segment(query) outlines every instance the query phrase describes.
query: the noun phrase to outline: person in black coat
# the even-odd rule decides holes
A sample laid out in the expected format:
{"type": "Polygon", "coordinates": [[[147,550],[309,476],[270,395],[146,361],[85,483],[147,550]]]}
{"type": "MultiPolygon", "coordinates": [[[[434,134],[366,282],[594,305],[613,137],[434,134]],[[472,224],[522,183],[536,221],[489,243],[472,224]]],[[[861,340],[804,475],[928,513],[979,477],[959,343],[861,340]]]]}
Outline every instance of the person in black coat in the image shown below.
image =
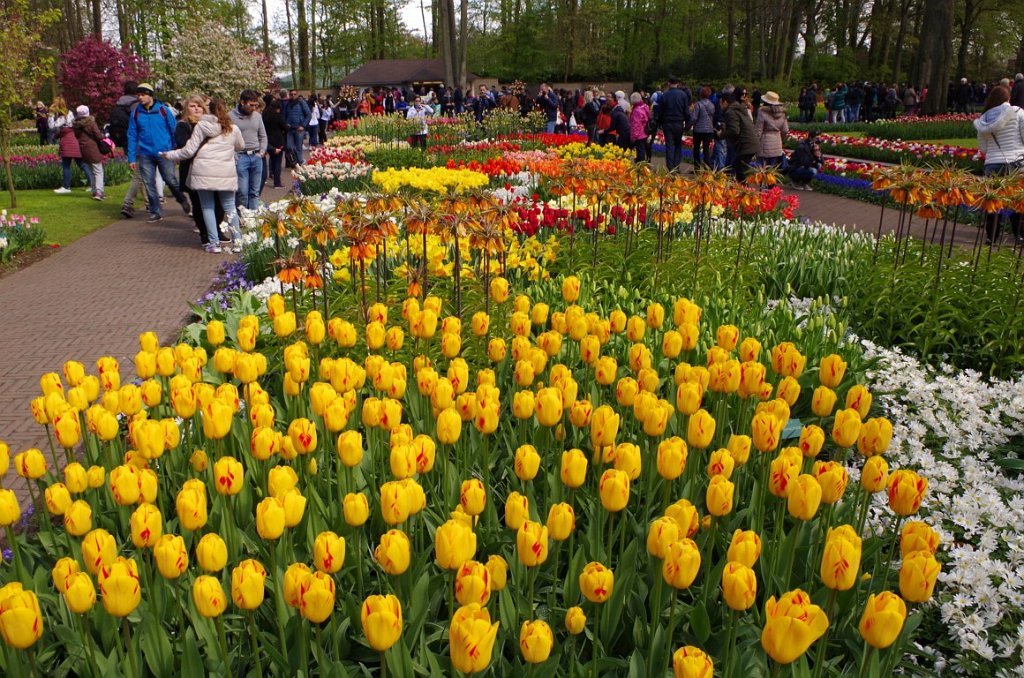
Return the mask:
{"type": "Polygon", "coordinates": [[[269,175],[273,178],[274,188],[282,188],[282,162],[284,155],[287,128],[282,115],[280,102],[274,98],[267,106],[262,114],[267,136],[267,157],[269,161],[269,175]]]}
{"type": "Polygon", "coordinates": [[[629,106],[623,91],[616,91],[615,96],[616,104],[611,112],[611,128],[614,132],[614,136],[609,135],[611,141],[622,148],[627,149],[632,147],[628,113],[626,111],[629,106]]]}

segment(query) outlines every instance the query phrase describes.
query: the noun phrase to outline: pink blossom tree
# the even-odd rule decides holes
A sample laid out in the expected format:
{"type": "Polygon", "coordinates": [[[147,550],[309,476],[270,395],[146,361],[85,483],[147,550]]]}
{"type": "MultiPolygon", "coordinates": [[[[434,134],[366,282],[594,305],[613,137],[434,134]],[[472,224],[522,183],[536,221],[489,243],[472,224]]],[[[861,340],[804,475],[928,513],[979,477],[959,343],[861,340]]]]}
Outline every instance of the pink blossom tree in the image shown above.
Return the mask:
{"type": "Polygon", "coordinates": [[[127,47],[117,48],[104,40],[89,35],[60,57],[58,80],[65,100],[72,108],[81,104],[87,105],[95,116],[102,121],[106,120],[110,111],[123,92],[123,83],[128,80],[143,81],[150,77],[151,71],[147,64],[127,47]]]}

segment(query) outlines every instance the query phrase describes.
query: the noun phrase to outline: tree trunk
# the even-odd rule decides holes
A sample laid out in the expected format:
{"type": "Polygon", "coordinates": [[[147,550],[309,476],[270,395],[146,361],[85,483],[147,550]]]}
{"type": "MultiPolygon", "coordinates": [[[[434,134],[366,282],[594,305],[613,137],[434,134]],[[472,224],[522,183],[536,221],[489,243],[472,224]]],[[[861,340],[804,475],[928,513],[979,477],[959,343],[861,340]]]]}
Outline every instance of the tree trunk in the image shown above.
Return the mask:
{"type": "Polygon", "coordinates": [[[310,46],[309,35],[309,27],[307,19],[307,15],[306,0],[296,0],[297,45],[299,68],[299,82],[297,86],[301,88],[309,87],[311,84],[308,80],[310,70],[309,57],[309,50],[310,46]]]}
{"type": "Polygon", "coordinates": [[[292,28],[291,11],[291,4],[290,0],[285,0],[286,21],[288,37],[290,68],[292,79],[292,87],[295,88],[298,86],[295,54],[295,47],[292,28]]]}
{"type": "Polygon", "coordinates": [[[752,79],[752,65],[753,27],[754,15],[753,0],[745,0],[745,17],[744,40],[744,68],[745,80],[749,83],[752,79]]]}
{"type": "Polygon", "coordinates": [[[316,49],[317,45],[316,36],[317,26],[316,11],[317,9],[316,0],[310,0],[309,19],[309,31],[310,41],[309,56],[309,70],[307,82],[312,89],[317,89],[316,67],[316,49]]]}
{"type": "Polygon", "coordinates": [[[736,0],[727,0],[727,68],[728,76],[731,77],[735,71],[735,44],[736,40],[734,4],[736,0]]]}
{"type": "Polygon", "coordinates": [[[262,0],[262,39],[263,53],[268,59],[272,59],[270,49],[267,0],[262,0]]]}
{"type": "MultiPolygon", "coordinates": [[[[459,54],[459,57],[454,82],[457,82],[459,88],[464,90],[467,83],[467,69],[468,47],[469,28],[468,11],[468,0],[460,0],[459,54]]],[[[445,84],[450,88],[452,85],[452,81],[445,84]]]]}
{"type": "Polygon", "coordinates": [[[902,62],[904,43],[906,32],[906,27],[909,22],[907,14],[911,0],[903,0],[900,5],[901,9],[900,16],[899,27],[894,47],[895,53],[891,78],[893,82],[901,82],[902,62]]]}
{"type": "Polygon", "coordinates": [[[92,0],[92,34],[98,39],[102,39],[102,19],[101,4],[100,0],[92,0]]]}
{"type": "Polygon", "coordinates": [[[0,112],[0,152],[2,156],[5,172],[5,177],[7,189],[10,199],[10,203],[9,207],[13,209],[17,207],[16,197],[10,160],[11,156],[11,118],[7,110],[0,112]]]}
{"type": "Polygon", "coordinates": [[[119,38],[122,45],[127,45],[130,43],[129,32],[129,26],[127,12],[123,0],[117,0],[115,7],[117,17],[119,38]]]}
{"type": "Polygon", "coordinates": [[[952,55],[953,25],[955,9],[954,0],[926,0],[920,36],[920,46],[918,51],[921,56],[921,82],[928,87],[930,95],[924,102],[924,112],[928,114],[941,113],[945,105],[945,95],[952,55]]]}
{"type": "Polygon", "coordinates": [[[813,70],[815,66],[815,60],[817,53],[817,32],[818,28],[817,19],[818,17],[816,3],[812,0],[808,0],[805,5],[806,21],[806,30],[804,34],[804,40],[805,48],[802,66],[802,74],[804,81],[813,78],[813,70]]]}

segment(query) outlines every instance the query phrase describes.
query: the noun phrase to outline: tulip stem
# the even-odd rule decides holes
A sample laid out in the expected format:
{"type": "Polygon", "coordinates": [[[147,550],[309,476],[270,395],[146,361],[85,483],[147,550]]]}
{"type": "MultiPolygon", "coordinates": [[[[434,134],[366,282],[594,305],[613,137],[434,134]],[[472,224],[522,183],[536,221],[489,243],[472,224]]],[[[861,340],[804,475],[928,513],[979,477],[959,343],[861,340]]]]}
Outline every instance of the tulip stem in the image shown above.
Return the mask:
{"type": "MultiPolygon", "coordinates": [[[[878,591],[885,591],[895,553],[896,547],[900,540],[900,527],[903,520],[903,516],[897,514],[893,530],[890,534],[895,535],[890,546],[889,553],[885,562],[885,567],[881,585],[878,591]]],[[[870,591],[875,589],[871,587],[870,591]]]]}
{"type": "Polygon", "coordinates": [[[130,667],[133,678],[138,678],[139,674],[137,669],[135,653],[131,650],[131,638],[129,625],[130,625],[127,619],[123,619],[121,624],[122,630],[122,639],[124,646],[125,653],[128,657],[130,667]]]}
{"type": "Polygon", "coordinates": [[[81,630],[82,639],[87,651],[87,656],[91,674],[95,676],[100,675],[99,669],[95,659],[92,635],[89,621],[88,612],[81,615],[77,615],[82,623],[81,630]]]}
{"type": "Polygon", "coordinates": [[[60,467],[58,463],[52,436],[51,426],[48,424],[44,426],[46,431],[50,451],[54,466],[52,472],[56,478],[58,472],[60,467]]]}
{"type": "Polygon", "coordinates": [[[225,675],[229,678],[231,677],[230,660],[222,616],[218,615],[214,619],[221,651],[225,675]]]}
{"type": "MultiPolygon", "coordinates": [[[[820,641],[815,661],[814,678],[821,678],[824,672],[827,649],[830,632],[834,625],[830,622],[823,636],[820,641]]],[[[838,591],[835,589],[830,589],[829,597],[825,609],[825,615],[826,619],[831,619],[836,598],[838,591]]]]}
{"type": "Polygon", "coordinates": [[[595,618],[595,624],[594,637],[593,641],[594,645],[592,669],[592,678],[597,678],[598,672],[598,664],[601,629],[601,613],[603,604],[598,603],[595,618]]]}
{"type": "Polygon", "coordinates": [[[737,611],[730,608],[729,621],[729,632],[724,675],[725,678],[731,678],[735,652],[738,626],[739,624],[737,611]]]}
{"type": "Polygon", "coordinates": [[[274,576],[274,591],[276,615],[278,620],[277,629],[281,648],[287,648],[288,646],[284,633],[287,623],[287,615],[284,607],[283,592],[283,571],[279,566],[277,554],[277,540],[272,540],[270,543],[272,565],[274,576]]]}
{"type": "Polygon", "coordinates": [[[872,655],[875,650],[876,649],[865,641],[865,647],[862,656],[860,670],[858,674],[858,678],[868,678],[870,675],[870,671],[868,667],[870,666],[872,655]]]}
{"type": "Polygon", "coordinates": [[[29,647],[27,651],[28,660],[30,669],[30,676],[35,677],[39,675],[37,668],[35,655],[35,651],[34,647],[29,647]]]}
{"type": "Polygon", "coordinates": [[[13,553],[16,572],[19,580],[27,587],[30,583],[23,564],[18,544],[11,526],[7,525],[5,528],[7,540],[10,544],[13,553]]]}
{"type": "Polygon", "coordinates": [[[252,610],[248,610],[246,614],[249,628],[250,638],[252,645],[252,651],[256,664],[258,676],[264,676],[263,671],[258,632],[255,624],[254,615],[252,610]]]}

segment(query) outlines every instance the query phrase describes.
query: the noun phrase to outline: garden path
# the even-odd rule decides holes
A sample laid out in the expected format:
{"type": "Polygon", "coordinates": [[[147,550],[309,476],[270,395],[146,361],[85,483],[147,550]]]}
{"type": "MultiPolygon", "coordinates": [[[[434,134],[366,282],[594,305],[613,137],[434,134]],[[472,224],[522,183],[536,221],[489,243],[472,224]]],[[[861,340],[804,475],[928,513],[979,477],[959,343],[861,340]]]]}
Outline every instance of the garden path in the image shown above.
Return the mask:
{"type": "MultiPolygon", "coordinates": [[[[162,223],[146,225],[144,209],[132,220],[121,220],[88,235],[35,264],[0,279],[0,438],[10,446],[12,455],[37,446],[50,459],[45,432],[32,418],[28,403],[39,394],[39,377],[46,372],[61,372],[64,361],[72,359],[85,363],[88,373],[95,373],[95,360],[109,354],[119,360],[123,383],[134,377],[133,357],[139,349],[138,334],[153,330],[163,343],[174,342],[188,315],[188,303],[199,299],[208,289],[221,264],[235,255],[208,255],[200,247],[192,222],[168,199],[162,223]]],[[[264,200],[279,200],[287,191],[266,188],[264,200]]],[[[7,479],[22,480],[12,472],[7,479]]]]}

